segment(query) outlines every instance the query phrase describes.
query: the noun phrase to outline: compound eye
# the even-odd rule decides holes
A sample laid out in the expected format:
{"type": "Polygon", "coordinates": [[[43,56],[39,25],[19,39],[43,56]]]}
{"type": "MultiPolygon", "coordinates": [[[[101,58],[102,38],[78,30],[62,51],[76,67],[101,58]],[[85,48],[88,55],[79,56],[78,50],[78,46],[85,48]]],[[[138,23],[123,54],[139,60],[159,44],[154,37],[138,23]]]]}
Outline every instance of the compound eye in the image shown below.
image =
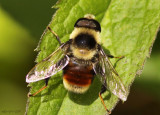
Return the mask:
{"type": "Polygon", "coordinates": [[[77,26],[81,27],[85,27],[96,28],[96,25],[91,21],[86,20],[82,20],[78,22],[77,25],[77,26]]]}
{"type": "Polygon", "coordinates": [[[93,19],[81,18],[78,20],[77,21],[74,26],[75,27],[81,27],[93,29],[97,31],[101,32],[101,28],[99,23],[97,23],[99,22],[93,19]]]}

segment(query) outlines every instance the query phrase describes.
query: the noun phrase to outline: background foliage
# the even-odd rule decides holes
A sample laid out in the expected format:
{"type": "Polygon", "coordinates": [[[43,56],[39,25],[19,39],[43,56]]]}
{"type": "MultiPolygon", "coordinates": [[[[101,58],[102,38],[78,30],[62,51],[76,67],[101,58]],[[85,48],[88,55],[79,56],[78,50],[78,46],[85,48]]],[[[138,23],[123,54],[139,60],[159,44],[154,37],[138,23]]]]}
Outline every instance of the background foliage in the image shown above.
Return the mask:
{"type": "MultiPolygon", "coordinates": [[[[50,7],[56,2],[52,0],[45,0],[47,1],[39,0],[32,1],[30,0],[22,0],[24,1],[16,0],[12,0],[8,1],[2,0],[0,2],[0,79],[1,77],[0,84],[1,84],[0,89],[1,94],[0,99],[1,104],[0,107],[0,114],[23,114],[25,111],[25,107],[27,96],[28,89],[26,88],[27,84],[25,82],[25,76],[30,69],[32,68],[35,63],[33,63],[37,52],[33,52],[33,49],[35,49],[40,37],[51,18],[55,10],[50,7]]],[[[159,91],[160,85],[160,74],[159,70],[160,64],[159,58],[160,58],[159,50],[160,42],[158,33],[157,39],[153,48],[153,51],[150,59],[148,59],[141,77],[137,77],[136,80],[131,89],[131,93],[129,96],[127,101],[122,105],[120,102],[113,112],[114,115],[118,113],[125,114],[154,114],[158,113],[158,109],[160,106],[160,95],[159,91]]]]}

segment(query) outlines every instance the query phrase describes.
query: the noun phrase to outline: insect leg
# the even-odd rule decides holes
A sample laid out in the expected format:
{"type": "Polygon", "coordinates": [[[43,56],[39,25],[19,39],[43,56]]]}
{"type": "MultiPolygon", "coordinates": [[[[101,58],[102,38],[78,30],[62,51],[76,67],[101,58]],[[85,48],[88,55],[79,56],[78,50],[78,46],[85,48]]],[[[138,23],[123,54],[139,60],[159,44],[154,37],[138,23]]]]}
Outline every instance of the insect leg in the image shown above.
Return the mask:
{"type": "Polygon", "coordinates": [[[62,44],[59,37],[58,36],[49,26],[47,27],[53,35],[55,35],[56,38],[60,45],[62,44]]]}
{"type": "Polygon", "coordinates": [[[47,88],[49,79],[48,77],[46,80],[45,78],[45,86],[43,87],[33,94],[29,94],[28,97],[37,95],[39,93],[46,88],[47,88]]]}
{"type": "Polygon", "coordinates": [[[105,53],[103,49],[102,49],[100,45],[98,45],[98,48],[100,52],[103,56],[106,56],[110,58],[117,58],[121,59],[125,57],[123,56],[115,57],[115,56],[108,54],[105,53]]]}
{"type": "Polygon", "coordinates": [[[105,110],[109,113],[107,114],[111,114],[111,111],[108,110],[101,95],[103,93],[106,91],[106,81],[104,85],[102,85],[101,90],[99,93],[99,98],[100,98],[102,103],[105,108],[105,110]]]}
{"type": "Polygon", "coordinates": [[[106,55],[110,58],[120,58],[121,59],[125,57],[123,56],[115,57],[112,55],[108,54],[106,55]]]}

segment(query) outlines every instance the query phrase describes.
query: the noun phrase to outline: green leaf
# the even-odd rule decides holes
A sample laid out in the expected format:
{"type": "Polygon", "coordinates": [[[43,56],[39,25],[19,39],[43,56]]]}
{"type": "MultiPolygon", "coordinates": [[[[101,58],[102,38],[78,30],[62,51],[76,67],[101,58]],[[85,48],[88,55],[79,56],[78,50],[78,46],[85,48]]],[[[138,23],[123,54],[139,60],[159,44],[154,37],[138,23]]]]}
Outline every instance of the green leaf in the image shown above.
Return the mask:
{"type": "MultiPolygon", "coordinates": [[[[160,24],[160,2],[157,0],[111,0],[99,0],[101,1],[93,0],[62,0],[54,7],[58,9],[49,25],[60,37],[61,41],[65,42],[69,39],[69,35],[72,31],[75,23],[77,19],[89,13],[95,15],[96,19],[101,23],[102,30],[101,37],[102,41],[102,45],[106,52],[111,52],[109,53],[115,56],[124,56],[126,57],[120,60],[114,59],[110,59],[119,74],[123,82],[129,91],[130,86],[134,80],[136,75],[141,73],[146,57],[149,57],[152,47],[158,28],[160,24]]],[[[60,72],[56,75],[51,77],[48,88],[44,90],[39,94],[35,96],[28,99],[27,110],[28,115],[38,114],[55,115],[83,115],[81,114],[90,115],[102,115],[106,113],[106,112],[98,96],[98,92],[100,91],[101,85],[100,81],[96,77],[93,82],[93,83],[88,91],[84,94],[77,94],[71,93],[64,89],[62,78],[62,72],[60,72]]],[[[59,46],[54,36],[50,32],[46,30],[42,37],[37,50],[40,51],[36,61],[39,62],[53,52],[59,46]]],[[[106,105],[109,110],[113,109],[118,101],[118,98],[112,94],[108,90],[102,95],[106,105]]],[[[39,82],[28,84],[32,87],[29,93],[33,94],[45,85],[44,81],[39,81],[39,82]]]]}

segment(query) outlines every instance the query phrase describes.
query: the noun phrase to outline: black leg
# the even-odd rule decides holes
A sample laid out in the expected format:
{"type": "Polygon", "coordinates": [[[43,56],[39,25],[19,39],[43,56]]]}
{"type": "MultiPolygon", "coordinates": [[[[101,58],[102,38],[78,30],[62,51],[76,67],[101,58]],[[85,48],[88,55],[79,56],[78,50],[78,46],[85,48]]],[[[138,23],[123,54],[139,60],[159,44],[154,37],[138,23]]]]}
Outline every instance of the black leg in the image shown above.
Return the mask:
{"type": "Polygon", "coordinates": [[[39,93],[46,88],[47,88],[48,84],[49,78],[46,78],[45,81],[45,86],[43,87],[33,94],[28,94],[28,97],[37,95],[39,93]]]}
{"type": "Polygon", "coordinates": [[[48,86],[48,82],[50,78],[46,78],[45,81],[45,85],[48,86]]]}
{"type": "Polygon", "coordinates": [[[121,59],[125,57],[123,56],[115,57],[112,55],[108,54],[106,55],[110,58],[120,58],[121,59]]]}
{"type": "Polygon", "coordinates": [[[101,88],[100,94],[103,94],[106,90],[106,88],[103,84],[101,88]]]}
{"type": "Polygon", "coordinates": [[[56,38],[60,45],[62,44],[59,37],[58,36],[48,25],[48,28],[50,31],[56,38]]]}

